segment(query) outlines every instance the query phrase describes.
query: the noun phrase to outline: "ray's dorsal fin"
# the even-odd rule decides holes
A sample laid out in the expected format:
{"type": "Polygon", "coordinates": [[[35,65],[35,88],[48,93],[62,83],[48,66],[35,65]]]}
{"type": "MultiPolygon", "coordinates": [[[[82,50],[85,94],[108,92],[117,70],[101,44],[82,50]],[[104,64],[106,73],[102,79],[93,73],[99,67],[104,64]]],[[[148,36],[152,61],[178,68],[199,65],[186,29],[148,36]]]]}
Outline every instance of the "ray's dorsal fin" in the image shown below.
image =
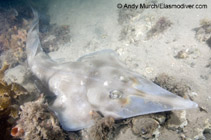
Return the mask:
{"type": "Polygon", "coordinates": [[[84,59],[88,59],[92,57],[95,57],[99,55],[108,55],[112,54],[118,57],[118,56],[114,50],[110,49],[106,49],[102,50],[91,53],[84,55],[78,58],[77,61],[83,61],[84,59]]]}
{"type": "Polygon", "coordinates": [[[109,49],[105,49],[103,50],[97,51],[93,53],[88,54],[81,57],[76,61],[80,62],[89,63],[90,65],[94,65],[96,68],[102,66],[108,66],[115,67],[126,68],[126,65],[120,61],[118,54],[113,50],[109,49]]]}

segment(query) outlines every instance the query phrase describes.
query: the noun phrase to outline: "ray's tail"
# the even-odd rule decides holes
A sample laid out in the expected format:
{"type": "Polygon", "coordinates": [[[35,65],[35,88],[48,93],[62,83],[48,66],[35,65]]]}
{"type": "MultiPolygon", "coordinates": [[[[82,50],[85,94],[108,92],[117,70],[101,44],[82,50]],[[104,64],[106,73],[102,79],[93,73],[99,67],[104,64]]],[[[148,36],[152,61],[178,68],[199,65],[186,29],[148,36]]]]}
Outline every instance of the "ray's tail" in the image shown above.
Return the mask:
{"type": "Polygon", "coordinates": [[[37,11],[32,8],[32,10],[34,17],[27,35],[26,48],[27,55],[27,59],[29,66],[31,65],[34,58],[38,52],[42,51],[42,49],[39,37],[39,16],[37,11]]]}

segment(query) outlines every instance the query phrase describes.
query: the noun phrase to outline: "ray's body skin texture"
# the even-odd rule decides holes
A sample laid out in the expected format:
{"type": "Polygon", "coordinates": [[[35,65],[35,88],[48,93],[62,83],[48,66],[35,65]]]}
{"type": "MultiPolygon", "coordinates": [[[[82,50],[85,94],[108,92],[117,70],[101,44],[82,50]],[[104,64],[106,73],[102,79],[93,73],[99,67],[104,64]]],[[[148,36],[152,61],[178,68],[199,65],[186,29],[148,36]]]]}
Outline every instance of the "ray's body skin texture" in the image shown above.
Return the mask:
{"type": "Polygon", "coordinates": [[[145,79],[140,75],[128,69],[118,58],[114,51],[110,50],[106,50],[86,55],[78,59],[78,61],[60,64],[54,61],[46,54],[42,50],[39,38],[39,27],[38,29],[39,22],[38,13],[33,9],[34,17],[31,27],[28,33],[27,42],[27,56],[28,64],[31,70],[41,81],[47,85],[50,91],[56,95],[56,98],[51,107],[57,116],[63,128],[68,131],[74,131],[89,127],[94,124],[94,120],[92,118],[92,112],[95,111],[101,112],[105,116],[110,116],[116,119],[126,118],[146,114],[165,111],[183,109],[197,107],[197,104],[173,94],[168,91],[145,79]]]}

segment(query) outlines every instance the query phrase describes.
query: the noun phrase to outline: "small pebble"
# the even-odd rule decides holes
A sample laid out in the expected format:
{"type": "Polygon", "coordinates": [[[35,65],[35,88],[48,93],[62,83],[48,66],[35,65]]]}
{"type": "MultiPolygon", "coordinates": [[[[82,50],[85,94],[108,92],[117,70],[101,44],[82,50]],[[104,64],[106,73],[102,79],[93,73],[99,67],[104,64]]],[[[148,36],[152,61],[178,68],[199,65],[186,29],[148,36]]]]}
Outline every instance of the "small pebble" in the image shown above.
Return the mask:
{"type": "Polygon", "coordinates": [[[183,50],[179,51],[175,57],[175,58],[182,59],[188,58],[188,54],[186,50],[183,50]]]}

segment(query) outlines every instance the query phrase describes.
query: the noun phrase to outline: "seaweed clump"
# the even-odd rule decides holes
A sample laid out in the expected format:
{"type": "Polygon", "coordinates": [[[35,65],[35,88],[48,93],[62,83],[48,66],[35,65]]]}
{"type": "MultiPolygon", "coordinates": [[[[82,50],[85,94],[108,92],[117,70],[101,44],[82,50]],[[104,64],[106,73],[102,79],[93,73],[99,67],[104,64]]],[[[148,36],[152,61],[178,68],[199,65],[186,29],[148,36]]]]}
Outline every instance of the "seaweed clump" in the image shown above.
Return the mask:
{"type": "Polygon", "coordinates": [[[195,28],[194,31],[196,32],[195,37],[198,41],[202,42],[206,42],[209,38],[210,40],[211,34],[211,20],[206,19],[202,19],[200,22],[200,27],[195,28]]]}
{"type": "Polygon", "coordinates": [[[11,139],[10,135],[9,133],[12,126],[15,122],[15,120],[18,116],[19,106],[21,103],[21,98],[19,98],[23,95],[26,95],[27,92],[26,91],[22,86],[15,83],[9,84],[6,83],[3,79],[5,71],[9,68],[9,65],[5,63],[2,67],[0,71],[0,137],[3,139],[11,139]]]}
{"type": "Polygon", "coordinates": [[[26,59],[26,52],[25,54],[26,43],[27,31],[29,27],[29,20],[31,17],[31,15],[29,14],[28,15],[24,13],[32,13],[29,11],[31,10],[27,8],[23,8],[19,7],[6,9],[0,7],[0,53],[3,61],[5,59],[13,66],[20,63],[24,62],[26,59]]]}
{"type": "Polygon", "coordinates": [[[166,18],[164,17],[160,17],[162,18],[159,18],[157,22],[155,24],[147,33],[147,39],[151,38],[152,37],[162,33],[168,29],[172,24],[172,22],[166,18]]]}
{"type": "MultiPolygon", "coordinates": [[[[27,93],[27,92],[25,88],[24,88],[20,85],[16,83],[7,84],[3,79],[4,75],[4,73],[9,67],[9,65],[5,63],[2,67],[0,71],[0,116],[3,115],[7,114],[8,110],[10,110],[10,106],[13,104],[21,104],[22,100],[21,102],[20,98],[21,100],[20,96],[28,94],[27,93]]],[[[12,116],[17,116],[18,115],[14,115],[12,116]]],[[[13,117],[15,118],[17,117],[13,117]]]]}
{"type": "Polygon", "coordinates": [[[202,42],[206,42],[209,47],[211,48],[211,20],[206,19],[202,19],[200,22],[200,27],[194,29],[195,33],[195,37],[198,41],[202,42]]]}
{"type": "Polygon", "coordinates": [[[122,27],[120,35],[120,40],[125,40],[129,43],[137,43],[139,41],[140,35],[141,35],[143,31],[144,33],[145,25],[139,23],[142,17],[142,12],[145,10],[140,9],[134,10],[130,9],[126,9],[124,8],[120,10],[119,9],[118,22],[122,27]]]}
{"type": "Polygon", "coordinates": [[[173,77],[163,73],[163,74],[158,75],[155,79],[154,82],[155,83],[162,87],[163,88],[168,90],[175,94],[177,94],[177,95],[185,98],[189,98],[188,97],[186,94],[190,91],[190,87],[182,81],[178,81],[173,77]]]}
{"type": "Polygon", "coordinates": [[[50,140],[64,140],[66,136],[65,135],[62,129],[60,128],[59,123],[55,115],[49,110],[48,106],[45,102],[44,104],[44,99],[42,95],[37,101],[25,103],[22,107],[21,105],[20,119],[17,122],[16,126],[12,128],[11,133],[11,135],[17,138],[20,138],[24,140],[45,140],[43,139],[50,140]]]}
{"type": "Polygon", "coordinates": [[[64,45],[65,43],[69,42],[71,37],[70,34],[70,30],[68,25],[66,25],[58,26],[54,24],[52,25],[47,25],[49,26],[46,32],[41,32],[40,36],[42,37],[40,38],[44,38],[41,41],[42,46],[45,52],[47,53],[51,52],[56,51],[58,50],[60,45],[64,45]]]}

